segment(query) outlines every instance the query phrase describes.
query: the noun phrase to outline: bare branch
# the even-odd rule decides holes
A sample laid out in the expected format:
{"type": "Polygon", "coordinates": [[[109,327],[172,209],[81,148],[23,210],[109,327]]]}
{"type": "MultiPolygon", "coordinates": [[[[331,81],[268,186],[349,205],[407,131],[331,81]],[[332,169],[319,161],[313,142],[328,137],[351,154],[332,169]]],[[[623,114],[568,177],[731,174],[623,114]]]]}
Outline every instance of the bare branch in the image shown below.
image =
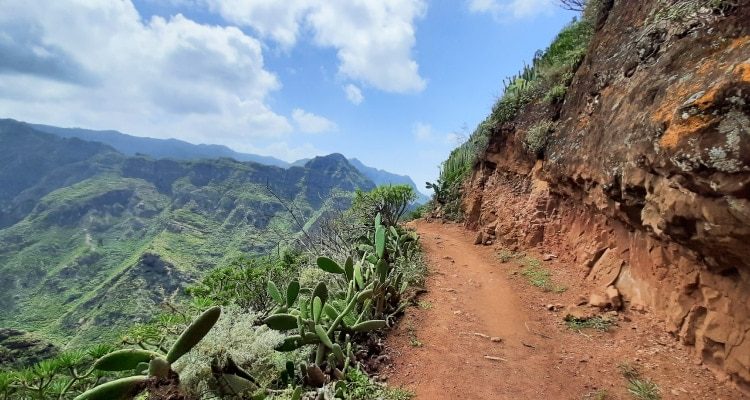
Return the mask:
{"type": "Polygon", "coordinates": [[[587,0],[557,0],[560,7],[567,10],[579,12],[583,12],[586,6],[587,0]]]}

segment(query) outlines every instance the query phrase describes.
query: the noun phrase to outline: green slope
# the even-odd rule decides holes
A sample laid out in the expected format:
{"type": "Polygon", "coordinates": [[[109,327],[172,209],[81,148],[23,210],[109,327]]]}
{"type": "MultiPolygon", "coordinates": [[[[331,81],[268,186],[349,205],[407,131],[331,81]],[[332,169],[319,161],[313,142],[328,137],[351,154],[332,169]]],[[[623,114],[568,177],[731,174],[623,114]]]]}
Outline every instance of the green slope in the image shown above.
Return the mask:
{"type": "MultiPolygon", "coordinates": [[[[27,196],[28,188],[7,191],[2,206],[13,210],[16,221],[0,229],[0,326],[37,332],[53,340],[74,345],[82,341],[112,338],[118,333],[116,328],[147,320],[155,304],[180,293],[182,288],[208,270],[242,254],[266,252],[296,236],[298,228],[277,196],[293,207],[309,225],[329,206],[347,204],[349,194],[356,188],[370,189],[373,185],[342,157],[335,155],[313,159],[305,166],[286,169],[225,159],[193,161],[156,160],[142,157],[126,157],[103,147],[77,158],[74,162],[90,167],[70,184],[51,185],[42,170],[35,184],[40,195],[27,196]],[[16,204],[19,198],[33,199],[33,206],[21,210],[16,204]]],[[[25,155],[44,160],[51,149],[65,145],[67,140],[31,130],[0,136],[0,147],[10,140],[23,144],[25,135],[38,144],[24,147],[25,155]]],[[[12,177],[18,163],[0,163],[2,174],[12,177]]],[[[50,161],[47,170],[51,175],[58,172],[57,161],[50,161]]]]}

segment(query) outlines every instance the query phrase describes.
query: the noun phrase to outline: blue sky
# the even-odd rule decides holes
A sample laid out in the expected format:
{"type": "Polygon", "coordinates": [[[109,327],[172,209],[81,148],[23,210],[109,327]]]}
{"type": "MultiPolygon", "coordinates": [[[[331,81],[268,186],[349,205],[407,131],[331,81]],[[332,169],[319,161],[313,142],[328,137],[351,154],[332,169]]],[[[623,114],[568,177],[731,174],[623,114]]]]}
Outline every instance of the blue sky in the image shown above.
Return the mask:
{"type": "Polygon", "coordinates": [[[538,49],[543,49],[574,15],[555,6],[553,0],[466,0],[462,1],[384,0],[125,0],[32,2],[9,0],[0,20],[0,116],[61,126],[119,130],[139,136],[174,137],[196,143],[221,143],[240,151],[271,155],[288,161],[337,151],[369,165],[412,176],[420,188],[425,180],[435,180],[440,162],[486,116],[502,88],[502,79],[518,71],[538,49]]]}

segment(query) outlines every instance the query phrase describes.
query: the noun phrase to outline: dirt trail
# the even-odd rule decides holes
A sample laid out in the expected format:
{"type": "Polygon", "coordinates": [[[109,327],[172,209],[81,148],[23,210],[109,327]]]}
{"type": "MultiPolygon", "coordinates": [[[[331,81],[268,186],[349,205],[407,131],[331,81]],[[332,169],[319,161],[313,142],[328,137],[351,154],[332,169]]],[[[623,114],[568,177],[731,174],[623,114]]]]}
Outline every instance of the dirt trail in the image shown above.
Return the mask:
{"type": "MultiPolygon", "coordinates": [[[[611,332],[574,333],[563,325],[561,312],[550,312],[543,306],[547,303],[573,303],[579,292],[575,286],[563,294],[543,292],[516,275],[518,266],[498,261],[496,248],[473,245],[473,234],[456,225],[420,221],[414,225],[421,236],[431,273],[427,282],[427,293],[420,297],[420,306],[411,308],[388,340],[392,361],[383,373],[391,384],[405,387],[415,391],[418,400],[445,399],[585,399],[605,391],[608,399],[628,399],[626,383],[618,371],[618,363],[634,361],[643,366],[646,375],[658,382],[664,399],[719,399],[742,398],[740,394],[720,383],[705,369],[690,362],[683,349],[663,343],[668,340],[653,333],[653,322],[639,315],[646,327],[631,321],[611,332]]],[[[564,273],[562,268],[552,276],[561,283],[576,282],[575,278],[564,273]]]]}

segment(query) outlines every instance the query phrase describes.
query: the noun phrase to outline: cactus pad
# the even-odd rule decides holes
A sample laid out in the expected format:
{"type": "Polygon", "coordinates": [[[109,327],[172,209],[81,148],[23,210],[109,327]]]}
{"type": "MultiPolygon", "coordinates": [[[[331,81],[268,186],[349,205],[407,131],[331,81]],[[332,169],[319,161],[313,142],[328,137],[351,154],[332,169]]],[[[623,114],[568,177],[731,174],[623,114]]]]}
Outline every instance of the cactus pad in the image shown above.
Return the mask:
{"type": "Polygon", "coordinates": [[[152,358],[161,357],[160,354],[150,351],[139,349],[123,349],[104,355],[95,362],[92,368],[101,371],[123,371],[136,369],[140,363],[148,363],[152,358]]]}

